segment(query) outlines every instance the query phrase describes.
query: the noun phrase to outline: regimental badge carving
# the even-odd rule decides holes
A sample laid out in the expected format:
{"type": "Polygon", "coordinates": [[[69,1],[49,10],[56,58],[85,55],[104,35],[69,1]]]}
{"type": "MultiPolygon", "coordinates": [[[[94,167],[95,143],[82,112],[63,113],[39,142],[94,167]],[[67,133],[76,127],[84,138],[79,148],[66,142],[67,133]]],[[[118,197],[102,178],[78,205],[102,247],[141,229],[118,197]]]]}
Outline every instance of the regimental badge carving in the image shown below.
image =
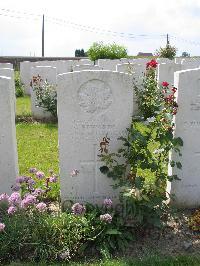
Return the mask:
{"type": "Polygon", "coordinates": [[[78,93],[79,104],[84,111],[90,113],[98,113],[102,111],[107,109],[111,105],[113,100],[112,93],[112,92],[108,85],[104,82],[100,80],[91,80],[85,83],[79,88],[78,93]]]}

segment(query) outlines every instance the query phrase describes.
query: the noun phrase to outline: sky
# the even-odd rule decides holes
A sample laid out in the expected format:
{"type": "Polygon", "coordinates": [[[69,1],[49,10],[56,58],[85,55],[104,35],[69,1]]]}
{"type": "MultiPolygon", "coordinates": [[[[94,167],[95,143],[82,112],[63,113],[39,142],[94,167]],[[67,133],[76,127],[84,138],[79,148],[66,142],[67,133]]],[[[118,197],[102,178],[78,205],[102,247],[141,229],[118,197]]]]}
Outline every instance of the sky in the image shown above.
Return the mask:
{"type": "Polygon", "coordinates": [[[157,49],[166,45],[166,35],[169,34],[170,44],[178,48],[178,55],[185,51],[191,54],[191,56],[200,55],[200,0],[125,0],[121,1],[113,0],[19,0],[1,0],[0,11],[0,56],[41,56],[41,48],[42,14],[45,14],[45,56],[73,56],[76,49],[84,49],[86,52],[93,42],[114,43],[126,46],[129,55],[137,55],[138,52],[150,52],[154,54],[157,49]]]}

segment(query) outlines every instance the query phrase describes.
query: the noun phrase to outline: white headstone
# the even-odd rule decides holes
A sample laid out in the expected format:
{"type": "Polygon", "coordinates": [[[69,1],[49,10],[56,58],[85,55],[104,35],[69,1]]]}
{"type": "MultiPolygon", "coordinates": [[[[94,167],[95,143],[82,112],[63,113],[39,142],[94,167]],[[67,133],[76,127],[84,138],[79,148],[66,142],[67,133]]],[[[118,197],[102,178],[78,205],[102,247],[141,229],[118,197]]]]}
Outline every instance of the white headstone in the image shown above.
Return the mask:
{"type": "Polygon", "coordinates": [[[158,65],[157,74],[157,78],[159,85],[163,82],[165,81],[169,83],[170,86],[173,86],[174,84],[174,74],[176,71],[180,71],[182,70],[182,66],[181,64],[171,63],[163,63],[158,65]]]}
{"type": "Polygon", "coordinates": [[[25,94],[30,95],[30,89],[31,73],[31,62],[27,61],[22,61],[24,62],[20,62],[20,78],[21,82],[23,85],[25,94]]]}
{"type": "Polygon", "coordinates": [[[89,59],[81,59],[77,61],[76,65],[89,64],[94,65],[94,62],[89,59]]]}
{"type": "Polygon", "coordinates": [[[15,118],[13,92],[12,80],[10,77],[0,76],[0,96],[1,94],[0,101],[0,139],[0,193],[11,193],[11,186],[15,183],[15,179],[18,174],[18,167],[17,150],[16,137],[15,118]]]}
{"type": "Polygon", "coordinates": [[[105,197],[112,198],[115,202],[118,197],[118,193],[111,187],[113,180],[100,173],[99,168],[102,164],[97,156],[108,149],[108,152],[116,152],[121,145],[120,141],[116,139],[124,133],[125,129],[130,126],[133,109],[136,109],[136,105],[133,105],[133,96],[132,79],[131,75],[117,72],[105,71],[83,71],[79,72],[68,73],[58,76],[58,118],[59,140],[60,172],[62,201],[71,200],[78,202],[88,202],[101,204],[105,197]],[[79,172],[77,176],[71,178],[70,173],[73,169],[77,169],[79,172]]]}
{"type": "Polygon", "coordinates": [[[190,58],[184,58],[186,59],[182,59],[181,63],[182,65],[182,69],[184,70],[198,68],[200,67],[200,59],[190,58]]]}
{"type": "Polygon", "coordinates": [[[108,59],[99,59],[97,64],[104,70],[107,70],[116,71],[116,65],[121,63],[119,59],[112,60],[108,59]]]}
{"type": "Polygon", "coordinates": [[[194,69],[192,70],[181,71],[175,73],[175,85],[178,89],[177,103],[179,107],[178,112],[175,118],[175,137],[181,137],[183,141],[183,146],[181,149],[182,156],[178,157],[176,153],[172,153],[172,160],[179,161],[182,163],[182,169],[180,170],[176,168],[169,168],[169,174],[177,175],[182,180],[173,182],[168,184],[168,191],[175,195],[175,204],[179,207],[185,207],[183,208],[192,207],[196,207],[200,205],[200,136],[200,69],[194,69]]]}
{"type": "Polygon", "coordinates": [[[96,65],[87,64],[83,64],[81,65],[76,65],[73,67],[73,71],[77,71],[88,70],[102,70],[102,68],[100,66],[96,65]]]}
{"type": "Polygon", "coordinates": [[[9,63],[0,63],[0,68],[9,68],[13,69],[13,64],[9,63]]]}
{"type": "MultiPolygon", "coordinates": [[[[57,74],[56,69],[56,67],[44,66],[37,66],[31,68],[31,76],[33,80],[33,77],[37,77],[41,79],[41,80],[40,84],[42,85],[45,81],[49,82],[47,83],[56,87],[57,84],[56,79],[57,74]]],[[[42,107],[38,107],[37,104],[37,100],[36,95],[33,89],[31,89],[31,105],[32,115],[34,118],[43,119],[48,119],[52,117],[51,113],[47,111],[45,111],[42,107]]]]}

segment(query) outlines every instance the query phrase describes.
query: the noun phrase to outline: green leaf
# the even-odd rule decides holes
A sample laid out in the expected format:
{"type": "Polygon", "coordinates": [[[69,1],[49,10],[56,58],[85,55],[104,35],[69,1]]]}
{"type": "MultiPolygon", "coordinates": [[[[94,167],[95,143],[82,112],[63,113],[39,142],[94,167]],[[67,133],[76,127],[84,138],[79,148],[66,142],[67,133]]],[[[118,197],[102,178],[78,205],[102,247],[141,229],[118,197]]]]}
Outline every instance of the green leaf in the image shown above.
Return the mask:
{"type": "Polygon", "coordinates": [[[176,162],[176,165],[178,169],[182,169],[182,164],[180,162],[176,162]]]}
{"type": "Polygon", "coordinates": [[[144,184],[144,178],[139,176],[138,175],[135,179],[135,187],[138,189],[142,189],[144,184]]]}
{"type": "Polygon", "coordinates": [[[107,235],[121,235],[122,233],[116,229],[109,229],[104,233],[107,235]]]}
{"type": "Polygon", "coordinates": [[[101,173],[106,174],[109,172],[109,168],[106,166],[101,166],[99,169],[101,173]]]}

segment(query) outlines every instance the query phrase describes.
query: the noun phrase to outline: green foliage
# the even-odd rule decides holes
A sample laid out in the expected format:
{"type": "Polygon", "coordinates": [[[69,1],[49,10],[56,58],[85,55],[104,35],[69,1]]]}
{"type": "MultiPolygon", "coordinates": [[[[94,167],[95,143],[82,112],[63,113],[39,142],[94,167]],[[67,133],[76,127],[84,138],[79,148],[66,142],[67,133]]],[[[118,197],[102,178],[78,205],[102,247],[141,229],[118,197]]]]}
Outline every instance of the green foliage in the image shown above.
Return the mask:
{"type": "Polygon", "coordinates": [[[157,86],[157,82],[155,76],[155,69],[151,68],[147,70],[147,73],[145,78],[144,78],[142,86],[138,87],[136,83],[134,86],[137,97],[137,101],[139,109],[139,115],[144,117],[145,120],[150,117],[153,117],[160,109],[162,102],[161,96],[162,94],[161,89],[157,86]]]}
{"type": "Polygon", "coordinates": [[[100,157],[105,164],[100,169],[102,173],[115,180],[115,187],[121,187],[121,200],[124,206],[126,217],[131,220],[133,225],[140,228],[148,226],[162,226],[162,216],[168,208],[167,201],[166,188],[166,183],[174,180],[178,180],[178,176],[174,175],[170,176],[167,172],[167,168],[169,164],[173,167],[181,168],[182,166],[180,162],[169,159],[169,152],[173,150],[180,155],[180,147],[184,145],[180,137],[175,138],[173,134],[173,117],[177,112],[178,105],[175,100],[175,96],[176,88],[169,89],[167,82],[163,82],[162,87],[158,88],[157,82],[155,80],[155,62],[151,62],[144,81],[144,86],[137,89],[140,115],[144,116],[140,119],[140,123],[135,121],[127,131],[127,137],[121,137],[118,139],[122,142],[122,146],[117,153],[105,154],[101,154],[100,157]]]}
{"type": "Polygon", "coordinates": [[[19,71],[15,71],[15,93],[16,97],[23,97],[24,95],[24,90],[22,84],[20,80],[20,76],[19,71]]]}
{"type": "Polygon", "coordinates": [[[37,82],[33,83],[32,89],[35,91],[37,102],[37,106],[40,107],[45,108],[43,109],[51,113],[51,115],[55,118],[57,118],[57,96],[56,87],[50,84],[46,81],[42,84],[42,86],[40,82],[37,82]]]}
{"type": "Polygon", "coordinates": [[[83,51],[85,50],[83,49],[76,49],[75,52],[75,57],[86,57],[87,55],[87,53],[83,51]]]}
{"type": "Polygon", "coordinates": [[[123,218],[122,213],[115,208],[107,208],[104,206],[100,207],[91,205],[92,204],[87,204],[86,207],[87,210],[86,215],[87,219],[91,222],[91,228],[94,228],[94,230],[90,232],[90,235],[87,242],[85,243],[84,247],[87,251],[88,247],[90,250],[93,246],[97,250],[104,259],[110,258],[115,251],[120,251],[124,252],[130,242],[134,240],[134,232],[132,232],[130,227],[126,223],[123,218]],[[112,222],[101,221],[100,216],[106,213],[112,215],[112,222]]]}
{"type": "Polygon", "coordinates": [[[115,44],[116,43],[110,44],[103,44],[103,42],[98,42],[100,43],[94,42],[90,48],[89,47],[88,54],[89,58],[94,61],[94,60],[103,59],[118,59],[127,57],[127,49],[123,46],[115,44]]]}
{"type": "Polygon", "coordinates": [[[183,52],[182,55],[182,57],[190,57],[190,54],[187,52],[183,52]]]}
{"type": "Polygon", "coordinates": [[[30,211],[21,210],[21,212],[18,212],[11,216],[4,214],[4,222],[6,226],[5,231],[0,233],[0,263],[7,262],[18,259],[38,262],[39,261],[68,261],[73,257],[84,242],[86,237],[88,234],[90,225],[86,218],[81,216],[76,216],[72,214],[63,213],[57,214],[40,213],[40,212],[34,210],[30,211]]]}
{"type": "Polygon", "coordinates": [[[162,48],[161,46],[160,49],[156,51],[156,53],[159,57],[171,59],[171,60],[174,59],[175,55],[176,57],[177,48],[173,46],[172,46],[169,44],[167,44],[166,47],[162,48]]]}

